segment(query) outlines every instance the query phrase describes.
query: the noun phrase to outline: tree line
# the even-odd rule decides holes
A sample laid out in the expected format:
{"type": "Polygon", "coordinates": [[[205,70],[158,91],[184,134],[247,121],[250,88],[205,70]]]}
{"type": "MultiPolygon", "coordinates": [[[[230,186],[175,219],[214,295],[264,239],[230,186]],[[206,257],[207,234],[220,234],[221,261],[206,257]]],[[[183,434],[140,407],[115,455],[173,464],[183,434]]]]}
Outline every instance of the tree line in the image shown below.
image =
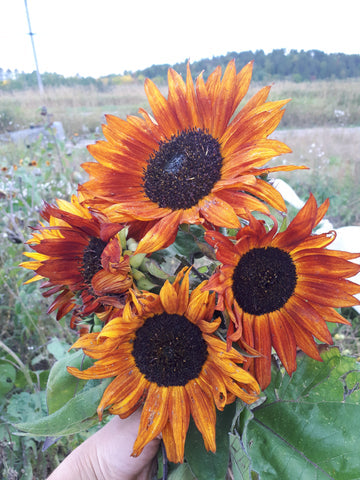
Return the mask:
{"type": "MultiPolygon", "coordinates": [[[[253,60],[254,64],[253,81],[263,81],[285,79],[297,82],[328,79],[340,79],[360,77],[360,54],[351,55],[340,53],[327,54],[318,50],[301,51],[293,50],[288,52],[284,49],[276,49],[266,55],[263,50],[236,52],[230,52],[225,55],[191,62],[191,67],[193,78],[203,71],[205,78],[218,64],[224,69],[230,60],[234,59],[238,68],[253,60]]],[[[166,73],[169,65],[155,65],[135,73],[151,78],[157,77],[166,78],[166,73]]],[[[186,72],[186,61],[172,66],[184,76],[186,72]]]]}
{"type": "MultiPolygon", "coordinates": [[[[20,72],[16,70],[15,71],[7,70],[5,71],[0,67],[0,90],[10,91],[15,90],[20,90],[32,88],[37,88],[38,85],[36,72],[28,73],[20,72]]],[[[44,87],[55,86],[76,86],[74,85],[87,86],[92,85],[98,88],[102,88],[102,83],[97,79],[90,77],[84,77],[78,76],[70,77],[66,77],[60,74],[54,73],[41,73],[41,77],[44,87]]]]}
{"type": "MultiPolygon", "coordinates": [[[[264,50],[236,52],[230,52],[224,55],[191,62],[192,73],[194,78],[202,71],[205,78],[218,64],[224,68],[231,59],[235,59],[238,69],[253,59],[255,66],[253,76],[253,81],[264,81],[285,79],[297,82],[310,81],[321,79],[342,79],[360,77],[360,54],[354,54],[335,53],[327,54],[318,50],[301,51],[293,50],[277,49],[265,55],[264,50]]],[[[55,73],[41,73],[44,86],[87,86],[91,85],[101,90],[115,84],[122,83],[122,79],[126,78],[127,84],[130,78],[134,82],[141,81],[146,77],[166,82],[168,68],[172,67],[185,77],[187,61],[172,65],[168,64],[156,65],[135,72],[127,71],[122,75],[110,75],[98,78],[77,76],[68,77],[55,73]]],[[[28,73],[0,69],[0,90],[11,90],[33,88],[37,86],[36,72],[28,73]]]]}

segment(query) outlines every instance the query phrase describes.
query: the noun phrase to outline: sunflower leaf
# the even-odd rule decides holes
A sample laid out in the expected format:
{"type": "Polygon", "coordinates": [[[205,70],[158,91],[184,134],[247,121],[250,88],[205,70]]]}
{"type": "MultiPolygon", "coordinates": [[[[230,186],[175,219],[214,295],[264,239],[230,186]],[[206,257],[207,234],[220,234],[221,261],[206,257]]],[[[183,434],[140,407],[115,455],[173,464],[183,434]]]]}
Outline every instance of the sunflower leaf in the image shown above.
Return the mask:
{"type": "Polygon", "coordinates": [[[246,454],[242,446],[240,436],[230,433],[230,445],[231,465],[232,473],[234,480],[251,480],[251,473],[250,468],[251,462],[249,458],[246,454]]]}
{"type": "Polygon", "coordinates": [[[185,463],[178,465],[168,476],[168,480],[196,480],[189,467],[186,463],[185,463]]]}
{"type": "Polygon", "coordinates": [[[47,404],[49,414],[53,413],[64,405],[78,392],[83,388],[86,383],[86,380],[81,380],[68,373],[66,367],[70,365],[78,368],[85,369],[89,367],[93,363],[90,357],[84,355],[82,351],[78,350],[79,351],[70,351],[60,360],[55,363],[51,369],[48,379],[46,391],[47,404]]]}
{"type": "Polygon", "coordinates": [[[254,418],[248,424],[243,436],[246,452],[252,463],[252,469],[259,473],[261,480],[305,478],[350,480],[359,479],[360,409],[360,368],[355,359],[342,356],[336,348],[329,348],[322,353],[323,362],[319,362],[303,355],[299,357],[297,370],[291,378],[285,374],[279,382],[279,376],[275,376],[272,382],[265,392],[268,396],[267,400],[253,411],[254,418]]]}
{"type": "Polygon", "coordinates": [[[204,242],[204,230],[201,226],[195,225],[191,225],[187,230],[179,229],[175,242],[171,245],[168,249],[186,257],[190,259],[192,255],[201,253],[199,246],[198,241],[204,242]]]}
{"type": "Polygon", "coordinates": [[[57,437],[77,433],[86,429],[98,422],[96,414],[97,407],[104,391],[112,379],[105,379],[95,386],[84,390],[74,397],[69,400],[64,406],[48,416],[38,418],[33,421],[24,423],[17,423],[13,426],[23,433],[18,432],[17,435],[45,436],[46,437],[50,436],[57,437]]]}
{"type": "Polygon", "coordinates": [[[192,419],[191,420],[185,444],[185,457],[193,473],[198,480],[224,480],[228,468],[229,458],[229,433],[235,412],[235,403],[225,406],[224,411],[217,411],[216,430],[216,454],[206,451],[201,433],[197,429],[192,419]]]}
{"type": "MultiPolygon", "coordinates": [[[[234,480],[251,480],[251,461],[244,447],[243,443],[246,433],[247,425],[254,417],[252,410],[249,406],[245,407],[245,404],[239,400],[236,401],[236,411],[229,436],[231,469],[234,480]],[[239,432],[244,432],[244,436],[242,440],[239,432]]],[[[263,399],[262,399],[257,403],[261,404],[263,399]]]]}

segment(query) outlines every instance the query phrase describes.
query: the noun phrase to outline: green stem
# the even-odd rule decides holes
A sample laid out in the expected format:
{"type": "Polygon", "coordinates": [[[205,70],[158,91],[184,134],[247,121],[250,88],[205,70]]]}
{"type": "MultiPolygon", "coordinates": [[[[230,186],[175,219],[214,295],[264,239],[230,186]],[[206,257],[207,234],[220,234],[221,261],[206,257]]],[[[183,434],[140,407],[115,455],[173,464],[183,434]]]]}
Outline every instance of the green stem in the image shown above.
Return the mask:
{"type": "Polygon", "coordinates": [[[176,258],[180,261],[182,266],[192,267],[192,272],[202,281],[206,280],[209,277],[207,277],[198,271],[193,265],[186,257],[179,255],[175,255],[175,259],[176,258]]]}

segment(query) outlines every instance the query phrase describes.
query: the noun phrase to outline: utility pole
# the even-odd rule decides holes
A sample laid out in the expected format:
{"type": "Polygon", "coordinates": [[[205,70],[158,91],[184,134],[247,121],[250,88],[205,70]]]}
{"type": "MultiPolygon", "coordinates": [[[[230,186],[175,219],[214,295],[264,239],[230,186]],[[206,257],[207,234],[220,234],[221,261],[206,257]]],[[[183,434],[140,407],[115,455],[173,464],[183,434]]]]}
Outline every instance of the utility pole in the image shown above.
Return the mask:
{"type": "Polygon", "coordinates": [[[33,40],[34,33],[32,32],[29,13],[27,4],[27,0],[23,0],[25,1],[25,6],[27,18],[29,29],[29,33],[31,40],[34,58],[35,62],[37,77],[38,86],[40,94],[40,95],[44,95],[44,90],[40,73],[39,71],[37,59],[35,46],[34,39],[33,40]]]}

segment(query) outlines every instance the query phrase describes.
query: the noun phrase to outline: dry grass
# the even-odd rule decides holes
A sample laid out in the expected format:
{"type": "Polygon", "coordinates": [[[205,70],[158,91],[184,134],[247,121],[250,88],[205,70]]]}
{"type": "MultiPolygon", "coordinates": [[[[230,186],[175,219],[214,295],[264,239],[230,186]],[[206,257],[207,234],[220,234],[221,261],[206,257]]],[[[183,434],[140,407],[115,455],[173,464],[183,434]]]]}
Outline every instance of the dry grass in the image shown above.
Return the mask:
{"type": "Polygon", "coordinates": [[[68,136],[95,131],[104,120],[104,114],[109,113],[123,117],[129,114],[137,114],[138,108],[148,106],[143,86],[138,84],[111,87],[102,92],[92,87],[56,87],[47,89],[44,96],[40,96],[39,92],[35,90],[16,91],[11,94],[7,93],[0,93],[0,113],[4,111],[12,123],[4,126],[9,130],[27,127],[32,124],[41,123],[40,110],[42,106],[46,106],[47,110],[52,114],[54,120],[62,122],[68,136]]]}
{"type": "MultiPolygon", "coordinates": [[[[328,213],[328,217],[333,223],[335,227],[352,224],[360,224],[360,189],[359,185],[360,171],[360,127],[349,128],[339,127],[316,127],[314,128],[285,130],[279,130],[271,136],[279,139],[291,147],[294,153],[280,157],[285,164],[302,165],[308,166],[310,170],[304,170],[278,174],[278,176],[289,182],[301,198],[307,199],[310,191],[314,194],[319,203],[330,197],[330,207],[328,213]]],[[[279,164],[279,158],[272,161],[272,164],[279,164]]]]}
{"type": "MultiPolygon", "coordinates": [[[[129,114],[136,114],[139,107],[149,108],[142,83],[107,86],[101,91],[93,87],[55,87],[46,89],[45,94],[42,98],[37,90],[15,91],[11,93],[0,91],[0,130],[21,128],[40,122],[39,111],[44,104],[55,120],[63,121],[67,135],[95,132],[98,127],[104,120],[104,114],[109,113],[117,115],[123,118],[129,114]]],[[[298,83],[283,81],[276,82],[272,88],[270,99],[292,98],[292,102],[288,106],[282,125],[287,128],[299,128],[328,125],[337,126],[347,126],[360,125],[360,79],[323,81],[298,83]]],[[[247,99],[264,85],[252,84],[247,99]]],[[[168,87],[162,86],[161,90],[166,96],[168,87]]]]}
{"type": "Polygon", "coordinates": [[[330,125],[335,126],[360,126],[360,79],[349,79],[345,80],[321,81],[296,83],[287,81],[275,83],[272,89],[270,99],[291,98],[292,100],[287,107],[287,112],[282,121],[282,126],[290,128],[296,127],[299,128],[330,125]]]}

